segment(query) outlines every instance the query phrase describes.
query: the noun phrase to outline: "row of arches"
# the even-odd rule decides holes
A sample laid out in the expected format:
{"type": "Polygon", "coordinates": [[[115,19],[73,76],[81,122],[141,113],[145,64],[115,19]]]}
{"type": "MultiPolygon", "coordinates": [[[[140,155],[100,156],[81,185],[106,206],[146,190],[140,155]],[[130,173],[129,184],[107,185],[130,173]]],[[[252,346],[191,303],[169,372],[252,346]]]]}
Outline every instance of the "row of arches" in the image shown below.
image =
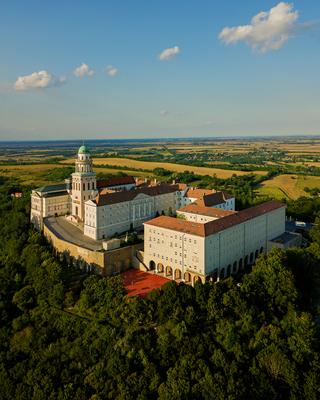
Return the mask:
{"type": "Polygon", "coordinates": [[[264,248],[262,246],[260,249],[250,253],[250,254],[245,256],[244,258],[240,258],[240,260],[234,262],[232,265],[230,264],[225,268],[223,268],[219,271],[216,269],[212,275],[207,277],[206,279],[208,280],[217,281],[237,273],[242,272],[244,271],[246,267],[253,264],[254,262],[258,257],[258,256],[264,252],[264,248]]]}
{"type": "MultiPolygon", "coordinates": [[[[94,190],[95,188],[95,182],[93,181],[91,182],[87,182],[87,188],[86,190],[86,185],[84,181],[82,184],[83,191],[88,190],[94,190]]],[[[81,190],[81,183],[77,182],[73,182],[72,184],[72,188],[75,190],[81,190]]]]}
{"type": "Polygon", "coordinates": [[[149,269],[152,270],[156,271],[156,273],[164,274],[164,276],[170,279],[173,279],[177,281],[183,281],[186,283],[194,284],[198,281],[202,281],[200,276],[192,274],[189,272],[182,273],[181,269],[177,268],[174,269],[170,266],[166,266],[166,267],[161,263],[156,264],[154,261],[150,261],[149,265],[149,269]]]}
{"type": "MultiPolygon", "coordinates": [[[[264,253],[264,248],[262,247],[254,252],[252,252],[244,257],[221,269],[220,271],[217,269],[210,275],[205,278],[208,282],[209,280],[214,282],[225,278],[239,272],[243,272],[248,266],[253,264],[260,254],[264,253]]],[[[156,264],[152,259],[149,263],[149,269],[157,273],[164,274],[164,276],[177,281],[183,280],[186,283],[190,283],[194,284],[197,280],[201,281],[201,277],[187,272],[185,272],[182,277],[182,271],[178,268],[173,269],[171,266],[165,266],[161,263],[156,264]]]]}

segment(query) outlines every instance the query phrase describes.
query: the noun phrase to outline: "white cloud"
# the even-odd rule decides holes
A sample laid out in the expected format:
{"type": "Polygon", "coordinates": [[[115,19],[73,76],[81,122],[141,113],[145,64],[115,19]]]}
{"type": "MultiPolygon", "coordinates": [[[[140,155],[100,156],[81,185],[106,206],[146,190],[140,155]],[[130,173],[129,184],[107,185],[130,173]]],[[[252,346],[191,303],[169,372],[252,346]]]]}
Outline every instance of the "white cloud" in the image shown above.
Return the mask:
{"type": "Polygon", "coordinates": [[[111,65],[109,65],[106,67],[106,71],[107,75],[108,75],[112,77],[116,77],[114,76],[118,75],[119,71],[117,68],[111,65]]]}
{"type": "Polygon", "coordinates": [[[169,112],[168,111],[163,109],[163,110],[160,111],[160,115],[163,116],[165,116],[169,114],[169,112]]]}
{"type": "Polygon", "coordinates": [[[303,27],[308,29],[308,24],[301,25],[297,23],[299,15],[298,11],[294,11],[294,5],[290,3],[281,2],[267,12],[263,11],[252,17],[251,24],[233,27],[226,27],[219,33],[219,39],[226,44],[235,44],[242,41],[248,44],[253,49],[259,52],[264,53],[273,50],[278,50],[303,27]]]}
{"type": "Polygon", "coordinates": [[[171,59],[178,54],[181,53],[181,49],[177,46],[173,46],[175,47],[164,49],[159,55],[159,59],[162,61],[166,61],[171,59]]]}
{"type": "Polygon", "coordinates": [[[94,71],[90,69],[88,65],[84,63],[81,64],[81,65],[76,68],[75,68],[73,72],[76,77],[92,76],[94,75],[94,71]]]}
{"type": "Polygon", "coordinates": [[[60,77],[56,77],[45,70],[37,72],[33,72],[32,74],[18,77],[14,85],[14,89],[18,91],[24,91],[32,89],[42,89],[60,85],[66,82],[66,78],[62,76],[60,77]]]}

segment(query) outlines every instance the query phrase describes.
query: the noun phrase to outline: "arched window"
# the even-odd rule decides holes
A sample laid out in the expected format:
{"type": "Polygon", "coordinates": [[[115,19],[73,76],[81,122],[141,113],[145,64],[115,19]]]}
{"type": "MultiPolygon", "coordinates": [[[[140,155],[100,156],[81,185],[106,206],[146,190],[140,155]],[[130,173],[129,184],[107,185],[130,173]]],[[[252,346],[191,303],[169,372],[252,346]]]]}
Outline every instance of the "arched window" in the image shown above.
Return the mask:
{"type": "Polygon", "coordinates": [[[184,277],[185,282],[187,283],[191,282],[191,274],[189,272],[185,272],[184,277]]]}
{"type": "Polygon", "coordinates": [[[194,286],[197,282],[203,283],[202,282],[202,281],[200,277],[196,275],[195,274],[193,281],[194,286]]]}
{"type": "Polygon", "coordinates": [[[166,276],[172,276],[172,268],[169,266],[167,266],[166,269],[166,276]]]}
{"type": "Polygon", "coordinates": [[[213,282],[216,282],[218,277],[218,272],[219,271],[215,270],[212,277],[213,282]]]}
{"type": "Polygon", "coordinates": [[[159,273],[163,273],[164,271],[164,267],[162,263],[158,263],[157,268],[157,269],[159,273]]]}
{"type": "Polygon", "coordinates": [[[178,280],[179,279],[181,279],[181,270],[179,269],[175,269],[174,274],[174,278],[178,280]]]}
{"type": "Polygon", "coordinates": [[[83,191],[85,191],[85,183],[83,183],[83,191]]]}
{"type": "Polygon", "coordinates": [[[233,273],[236,273],[237,271],[237,262],[236,260],[233,264],[233,273]]]}
{"type": "Polygon", "coordinates": [[[149,266],[150,270],[154,270],[156,265],[154,261],[152,259],[149,263],[149,266]]]}

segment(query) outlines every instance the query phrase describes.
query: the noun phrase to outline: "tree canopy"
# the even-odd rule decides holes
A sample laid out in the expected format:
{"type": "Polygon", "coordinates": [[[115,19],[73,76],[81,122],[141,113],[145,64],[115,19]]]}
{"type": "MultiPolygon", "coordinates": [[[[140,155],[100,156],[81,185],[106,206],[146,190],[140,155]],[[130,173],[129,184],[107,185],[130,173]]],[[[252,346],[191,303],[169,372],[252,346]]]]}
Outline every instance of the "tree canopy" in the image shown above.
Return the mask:
{"type": "Polygon", "coordinates": [[[318,313],[320,245],[318,227],[311,233],[312,243],[306,250],[295,249],[285,252],[276,249],[267,256],[261,255],[252,271],[240,279],[228,278],[218,283],[197,284],[193,287],[173,282],[166,283],[162,289],[151,292],[146,298],[130,298],[126,296],[120,276],[103,279],[94,275],[86,275],[54,257],[52,250],[43,237],[32,229],[29,223],[29,199],[27,193],[22,199],[12,199],[7,195],[8,181],[0,185],[0,319],[0,398],[7,399],[261,399],[319,399],[320,393],[319,332],[316,319],[318,313]]]}

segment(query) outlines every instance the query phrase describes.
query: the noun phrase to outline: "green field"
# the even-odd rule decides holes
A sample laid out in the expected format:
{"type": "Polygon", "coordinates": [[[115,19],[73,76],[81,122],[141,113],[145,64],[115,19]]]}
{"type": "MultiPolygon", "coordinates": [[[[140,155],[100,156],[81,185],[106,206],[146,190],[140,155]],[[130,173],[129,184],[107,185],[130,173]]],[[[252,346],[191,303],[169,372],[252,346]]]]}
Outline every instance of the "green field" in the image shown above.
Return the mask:
{"type": "Polygon", "coordinates": [[[290,199],[295,199],[301,196],[310,196],[303,190],[307,187],[311,189],[312,188],[320,188],[320,177],[318,176],[289,175],[279,175],[272,179],[264,181],[261,185],[257,191],[261,195],[267,195],[274,198],[279,199],[285,198],[290,199]]]}

